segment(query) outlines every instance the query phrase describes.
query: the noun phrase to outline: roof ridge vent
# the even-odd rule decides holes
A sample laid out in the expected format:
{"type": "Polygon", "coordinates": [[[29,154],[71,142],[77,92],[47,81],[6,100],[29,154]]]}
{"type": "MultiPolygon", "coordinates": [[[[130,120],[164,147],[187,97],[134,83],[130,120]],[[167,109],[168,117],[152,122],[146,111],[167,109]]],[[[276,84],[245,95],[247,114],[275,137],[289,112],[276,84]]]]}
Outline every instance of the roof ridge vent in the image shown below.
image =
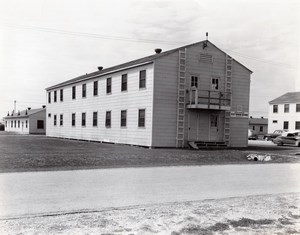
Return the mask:
{"type": "Polygon", "coordinates": [[[160,48],[156,48],[155,51],[156,54],[160,54],[162,51],[162,49],[160,48]]]}
{"type": "Polygon", "coordinates": [[[103,66],[99,66],[97,67],[99,71],[103,70],[103,66]]]}

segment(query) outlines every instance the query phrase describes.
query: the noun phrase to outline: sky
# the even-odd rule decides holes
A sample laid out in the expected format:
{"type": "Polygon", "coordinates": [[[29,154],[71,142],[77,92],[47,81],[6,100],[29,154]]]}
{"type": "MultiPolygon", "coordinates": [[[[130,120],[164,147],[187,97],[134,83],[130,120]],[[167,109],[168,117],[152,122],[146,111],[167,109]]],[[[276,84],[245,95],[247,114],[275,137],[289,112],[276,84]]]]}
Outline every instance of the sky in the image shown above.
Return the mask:
{"type": "Polygon", "coordinates": [[[268,116],[268,102],[287,92],[300,91],[300,1],[296,0],[155,0],[12,0],[0,0],[0,118],[5,116],[14,109],[14,103],[16,99],[16,110],[23,110],[28,107],[37,108],[46,103],[46,93],[45,88],[90,72],[96,71],[98,66],[108,67],[153,54],[156,47],[164,51],[206,39],[204,33],[209,32],[209,40],[237,60],[253,71],[251,78],[250,97],[250,115],[254,117],[268,116]]]}

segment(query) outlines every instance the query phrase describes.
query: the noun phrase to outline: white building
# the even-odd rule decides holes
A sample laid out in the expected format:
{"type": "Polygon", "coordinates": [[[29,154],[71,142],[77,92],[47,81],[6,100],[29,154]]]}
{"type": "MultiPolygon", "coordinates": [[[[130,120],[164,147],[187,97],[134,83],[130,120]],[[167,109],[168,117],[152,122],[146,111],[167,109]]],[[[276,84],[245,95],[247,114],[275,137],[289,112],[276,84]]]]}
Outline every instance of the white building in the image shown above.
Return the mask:
{"type": "Polygon", "coordinates": [[[50,87],[46,89],[48,97],[46,136],[89,140],[155,147],[181,147],[186,146],[191,142],[201,145],[211,144],[241,147],[247,146],[250,79],[251,71],[207,40],[161,53],[161,50],[157,49],[156,54],[112,67],[104,69],[98,67],[99,71],[84,75],[50,87]]]}
{"type": "Polygon", "coordinates": [[[269,113],[268,124],[269,132],[273,132],[276,130],[299,131],[300,129],[300,92],[289,92],[269,102],[269,113]]]}
{"type": "Polygon", "coordinates": [[[5,125],[5,131],[9,132],[13,132],[23,134],[45,134],[46,132],[46,124],[45,126],[46,118],[46,110],[45,105],[43,108],[35,109],[33,109],[29,108],[20,112],[12,112],[12,114],[8,114],[8,116],[4,117],[5,125]]]}

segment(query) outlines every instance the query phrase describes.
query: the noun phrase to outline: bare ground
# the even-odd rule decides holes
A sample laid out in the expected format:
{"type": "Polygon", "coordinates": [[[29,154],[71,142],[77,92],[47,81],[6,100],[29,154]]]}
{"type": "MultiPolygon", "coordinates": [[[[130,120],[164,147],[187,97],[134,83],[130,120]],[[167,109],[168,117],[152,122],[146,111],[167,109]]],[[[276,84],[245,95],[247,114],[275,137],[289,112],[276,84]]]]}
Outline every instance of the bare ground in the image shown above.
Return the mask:
{"type": "Polygon", "coordinates": [[[122,208],[113,208],[100,211],[84,211],[75,213],[5,220],[0,220],[0,234],[68,234],[72,235],[81,234],[129,234],[135,235],[150,234],[169,234],[173,235],[186,234],[208,235],[221,234],[279,234],[300,234],[300,193],[288,193],[290,194],[268,195],[241,197],[213,200],[208,200],[191,202],[159,204],[146,206],[138,206],[122,208]]]}
{"type": "Polygon", "coordinates": [[[115,144],[100,143],[72,140],[65,139],[51,138],[44,136],[7,134],[4,132],[0,132],[0,172],[42,171],[57,170],[68,170],[79,169],[102,168],[131,167],[175,166],[182,165],[200,165],[223,164],[265,164],[265,162],[249,162],[245,157],[250,153],[268,154],[272,156],[272,163],[296,162],[300,162],[300,155],[295,155],[300,152],[300,148],[288,146],[280,147],[269,143],[257,142],[253,143],[262,143],[241,149],[222,149],[202,150],[180,149],[150,149],[141,147],[115,144]]]}

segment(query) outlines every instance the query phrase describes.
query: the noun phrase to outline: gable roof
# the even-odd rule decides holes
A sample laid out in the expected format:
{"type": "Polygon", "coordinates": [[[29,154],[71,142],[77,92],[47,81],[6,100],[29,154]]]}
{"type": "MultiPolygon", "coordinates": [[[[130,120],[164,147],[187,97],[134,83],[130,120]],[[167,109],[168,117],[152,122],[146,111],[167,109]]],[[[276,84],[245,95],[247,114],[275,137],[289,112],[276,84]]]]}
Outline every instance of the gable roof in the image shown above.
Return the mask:
{"type": "Polygon", "coordinates": [[[46,111],[46,109],[44,108],[40,108],[36,109],[32,109],[28,110],[28,109],[20,111],[20,116],[18,112],[14,113],[9,116],[4,117],[4,119],[8,119],[21,118],[26,118],[34,114],[42,111],[46,111]],[[27,110],[27,114],[26,112],[27,110]]]}
{"type": "Polygon", "coordinates": [[[289,92],[275,99],[270,101],[269,104],[275,104],[292,103],[300,103],[300,92],[289,92]]]}
{"type": "MultiPolygon", "coordinates": [[[[163,52],[148,56],[128,62],[124,63],[101,70],[86,74],[66,81],[46,88],[46,90],[48,90],[75,83],[81,81],[87,80],[96,77],[114,72],[124,69],[137,66],[146,64],[151,63],[155,60],[161,57],[168,55],[177,51],[181,49],[199,44],[205,42],[206,40],[194,43],[180,47],[163,52]]],[[[252,71],[242,64],[235,60],[235,61],[246,69],[251,73],[252,73],[252,71]]],[[[212,43],[209,41],[207,41],[209,43],[225,54],[227,54],[212,43]]]]}

